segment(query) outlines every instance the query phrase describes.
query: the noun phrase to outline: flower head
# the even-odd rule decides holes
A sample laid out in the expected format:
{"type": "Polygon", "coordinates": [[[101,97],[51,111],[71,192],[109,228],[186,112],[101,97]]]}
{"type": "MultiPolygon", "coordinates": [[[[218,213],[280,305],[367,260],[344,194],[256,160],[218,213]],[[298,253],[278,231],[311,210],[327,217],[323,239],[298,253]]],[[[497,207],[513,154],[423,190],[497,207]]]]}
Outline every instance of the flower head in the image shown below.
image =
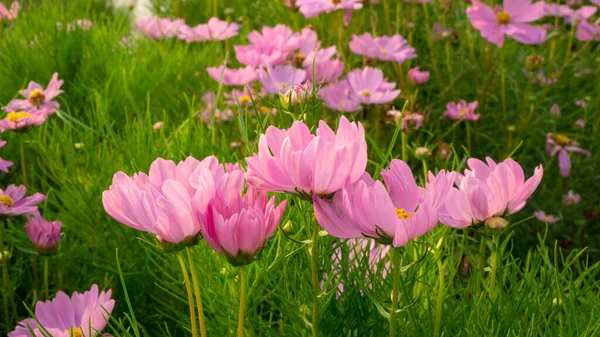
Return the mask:
{"type": "Polygon", "coordinates": [[[25,214],[34,214],[37,210],[37,205],[45,200],[45,196],[39,193],[37,193],[29,197],[25,197],[26,191],[26,187],[22,185],[20,186],[10,185],[4,190],[0,189],[0,215],[9,216],[17,216],[25,214]]]}
{"type": "Polygon", "coordinates": [[[338,10],[344,10],[349,11],[361,9],[363,5],[361,0],[296,0],[296,5],[301,13],[307,18],[311,18],[316,16],[322,13],[329,13],[338,10]]]}
{"type": "MultiPolygon", "coordinates": [[[[1,158],[0,159],[0,171],[5,172],[3,173],[8,173],[8,168],[14,164],[1,158]]],[[[2,140],[0,140],[0,148],[4,147],[6,145],[6,141],[2,140]]]]}
{"type": "Polygon", "coordinates": [[[14,1],[11,5],[9,10],[3,5],[5,4],[0,3],[0,22],[2,22],[5,18],[7,21],[11,21],[17,18],[19,10],[20,10],[20,5],[18,1],[14,1]]]}
{"type": "Polygon", "coordinates": [[[44,220],[38,212],[35,212],[34,216],[29,217],[25,227],[27,233],[34,246],[41,252],[45,254],[53,253],[57,250],[60,240],[62,222],[56,221],[51,222],[44,220]]]}
{"type": "Polygon", "coordinates": [[[267,129],[265,134],[260,137],[258,154],[246,158],[248,169],[247,178],[248,184],[256,188],[260,192],[266,191],[311,194],[324,196],[333,193],[342,188],[346,181],[355,182],[360,178],[366,167],[367,161],[367,147],[364,131],[362,124],[349,122],[345,117],[341,117],[336,134],[324,121],[320,122],[315,135],[311,134],[309,128],[302,122],[296,121],[290,129],[284,130],[271,126],[267,129]]]}
{"type": "Polygon", "coordinates": [[[196,42],[213,40],[222,41],[238,35],[239,26],[235,23],[229,23],[213,16],[206,24],[201,24],[195,27],[190,27],[184,24],[179,27],[177,34],[178,38],[187,42],[196,42]]]}
{"type": "Polygon", "coordinates": [[[542,28],[530,25],[529,22],[535,21],[543,17],[545,13],[544,8],[545,3],[542,0],[532,5],[532,0],[504,0],[504,6],[495,11],[480,1],[473,0],[471,5],[467,10],[467,14],[473,26],[480,31],[482,36],[490,42],[500,47],[503,45],[505,35],[509,36],[521,43],[526,44],[542,44],[546,39],[546,31],[542,28]]]}
{"type": "Polygon", "coordinates": [[[244,86],[256,80],[256,72],[253,67],[248,66],[244,68],[238,69],[233,69],[227,68],[223,66],[217,67],[207,67],[207,71],[210,76],[216,81],[221,83],[226,86],[244,86]]]}
{"type": "Polygon", "coordinates": [[[50,81],[45,89],[38,83],[31,81],[28,85],[26,89],[20,91],[20,94],[26,99],[15,99],[10,102],[5,109],[7,112],[41,112],[47,115],[52,114],[60,106],[54,99],[63,92],[60,88],[64,81],[62,80],[58,80],[58,73],[54,73],[50,81]]]}
{"type": "Polygon", "coordinates": [[[282,63],[286,60],[289,54],[300,47],[300,34],[296,33],[287,26],[281,24],[274,27],[263,27],[261,32],[256,31],[252,31],[247,37],[251,44],[242,46],[234,46],[237,60],[242,64],[254,67],[273,67],[282,63]]]}
{"type": "Polygon", "coordinates": [[[476,101],[468,103],[464,100],[461,100],[459,103],[451,102],[446,105],[447,109],[443,116],[449,118],[453,120],[462,120],[475,121],[479,119],[480,115],[474,113],[478,106],[478,102],[476,101]]]}
{"type": "Polygon", "coordinates": [[[581,199],[581,195],[577,193],[576,194],[573,190],[569,190],[568,193],[563,196],[563,203],[566,205],[573,205],[579,203],[581,199]]]}
{"type": "Polygon", "coordinates": [[[290,65],[285,66],[277,66],[273,68],[268,68],[267,70],[259,69],[257,74],[258,80],[263,86],[268,93],[275,94],[286,92],[295,85],[302,84],[306,78],[306,71],[302,69],[297,69],[290,65]]]}
{"type": "Polygon", "coordinates": [[[363,55],[373,59],[376,59],[386,61],[393,61],[402,64],[405,60],[416,58],[416,52],[414,48],[410,46],[406,40],[399,35],[390,36],[374,37],[368,32],[358,36],[353,34],[353,38],[349,45],[352,52],[359,55],[363,55]]]}
{"type": "Polygon", "coordinates": [[[402,123],[401,127],[404,132],[410,132],[410,128],[413,127],[414,129],[418,129],[422,127],[424,122],[424,118],[423,114],[419,113],[412,113],[410,114],[406,114],[406,115],[402,117],[402,123]]]}
{"type": "Polygon", "coordinates": [[[540,221],[545,223],[552,224],[557,222],[560,220],[559,218],[555,216],[550,214],[546,214],[544,211],[538,210],[534,212],[535,217],[540,221]]]}
{"type": "Polygon", "coordinates": [[[579,41],[594,41],[592,40],[600,41],[600,19],[597,19],[593,25],[588,22],[589,21],[584,20],[579,23],[577,27],[576,36],[579,41]]]}
{"type": "Polygon", "coordinates": [[[29,111],[14,111],[8,112],[5,118],[0,121],[0,132],[3,132],[7,130],[25,130],[31,127],[40,125],[44,123],[48,118],[48,114],[41,110],[31,110],[29,111]]]}
{"type": "Polygon", "coordinates": [[[142,32],[149,38],[154,39],[171,38],[177,35],[181,28],[185,26],[185,23],[183,19],[177,19],[173,20],[168,18],[161,18],[153,16],[151,17],[145,17],[137,20],[136,25],[138,29],[142,32]]]}
{"type": "Polygon", "coordinates": [[[421,71],[418,66],[409,70],[408,75],[410,79],[413,83],[418,85],[426,83],[429,79],[431,74],[427,71],[421,71]]]}
{"type": "Polygon", "coordinates": [[[48,334],[40,332],[46,329],[53,337],[94,336],[105,328],[113,309],[115,301],[111,299],[111,290],[99,292],[98,286],[94,284],[91,289],[81,294],[77,292],[73,293],[71,297],[59,290],[54,299],[44,302],[40,301],[35,304],[35,318],[28,318],[20,322],[13,332],[8,333],[8,337],[32,337],[30,329],[34,332],[34,336],[42,336],[48,334]],[[37,324],[39,320],[41,327],[37,324]]]}
{"type": "Polygon", "coordinates": [[[396,84],[387,81],[383,74],[382,70],[376,68],[366,67],[363,69],[356,69],[348,73],[346,80],[351,94],[360,102],[364,104],[383,104],[391,102],[400,94],[400,90],[395,90],[396,84]]]}
{"type": "Polygon", "coordinates": [[[591,152],[579,147],[579,143],[565,135],[559,134],[548,133],[546,141],[546,151],[549,156],[555,156],[558,152],[558,162],[561,176],[566,177],[570,175],[571,163],[569,153],[572,152],[577,152],[585,154],[589,158],[591,158],[591,152]]]}

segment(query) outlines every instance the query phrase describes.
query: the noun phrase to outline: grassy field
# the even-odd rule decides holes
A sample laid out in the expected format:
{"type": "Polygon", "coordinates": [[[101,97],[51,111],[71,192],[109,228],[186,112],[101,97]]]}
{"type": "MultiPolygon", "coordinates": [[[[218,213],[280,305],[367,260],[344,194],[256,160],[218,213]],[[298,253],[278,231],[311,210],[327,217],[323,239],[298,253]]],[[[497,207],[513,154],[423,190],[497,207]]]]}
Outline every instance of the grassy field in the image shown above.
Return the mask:
{"type": "MultiPolygon", "coordinates": [[[[221,163],[241,163],[258,150],[258,139],[269,124],[286,129],[299,117],[313,130],[322,119],[335,129],[342,113],[326,108],[316,95],[303,107],[285,108],[287,102],[272,94],[256,98],[258,115],[248,106],[233,105],[231,122],[209,117],[208,125],[199,118],[205,111],[226,110],[225,95],[232,91],[207,75],[206,68],[224,64],[239,69],[233,46],[248,44],[247,34],[264,26],[287,25],[297,33],[309,26],[315,29],[322,47],[337,46],[337,58],[344,62],[344,73],[366,66],[379,68],[402,93],[390,103],[364,106],[357,112],[343,115],[365,126],[369,157],[367,171],[376,176],[395,158],[404,159],[411,167],[418,184],[424,185],[424,170],[465,170],[467,157],[517,160],[529,178],[538,164],[544,165],[544,178],[524,209],[510,217],[511,227],[500,235],[502,255],[494,260],[489,233],[476,226],[460,230],[443,225],[397,250],[402,264],[397,318],[399,336],[600,336],[599,252],[600,226],[600,164],[597,153],[600,142],[600,42],[577,40],[576,26],[551,16],[537,20],[536,25],[548,24],[548,38],[542,45],[526,45],[507,38],[501,49],[485,40],[469,21],[466,2],[434,0],[431,4],[412,4],[397,0],[383,0],[354,11],[349,25],[345,27],[343,10],[308,19],[279,0],[155,1],[157,16],[183,19],[191,27],[215,17],[240,24],[239,35],[227,40],[187,43],[176,38],[154,40],[137,31],[126,9],[114,9],[102,1],[26,1],[14,21],[0,20],[0,106],[6,106],[32,80],[45,86],[55,72],[63,82],[60,109],[41,125],[20,133],[6,129],[0,136],[7,143],[0,151],[0,157],[15,163],[0,178],[0,187],[25,184],[28,196],[38,191],[48,198],[38,206],[44,218],[63,222],[60,248],[53,256],[43,256],[34,249],[24,229],[26,217],[3,217],[3,282],[0,335],[13,331],[18,321],[30,316],[36,302],[50,299],[58,292],[88,291],[93,284],[112,291],[115,307],[105,332],[118,336],[199,336],[191,330],[188,296],[176,253],[163,252],[153,236],[120,224],[106,213],[101,199],[116,172],[146,172],[157,157],[180,161],[191,155],[199,160],[214,154],[221,163]],[[400,34],[416,49],[417,57],[402,63],[377,61],[352,53],[348,47],[353,35],[365,32],[378,36],[400,34]],[[548,133],[566,135],[592,154],[570,153],[572,167],[568,177],[560,176],[557,156],[549,156],[545,150],[548,133]],[[448,102],[479,101],[477,122],[454,121],[443,117],[448,102]],[[424,127],[406,133],[386,113],[390,110],[424,113],[424,127]],[[432,74],[427,84],[414,85],[406,73],[416,65],[432,74]],[[533,216],[537,209],[556,216],[559,221],[548,225],[533,216]],[[562,198],[570,189],[581,195],[581,202],[566,205],[562,198]],[[497,290],[489,288],[491,264],[498,270],[497,290]],[[431,30],[435,22],[448,28],[441,40],[431,30]],[[210,90],[217,95],[216,107],[203,101],[203,95],[210,90]],[[557,83],[540,85],[538,70],[557,83]],[[415,149],[426,146],[430,154],[416,158],[415,149]],[[90,19],[93,26],[83,29],[75,20],[90,19]],[[560,107],[560,114],[550,113],[554,103],[560,107]],[[264,110],[278,109],[275,115],[259,113],[264,110]]],[[[280,193],[276,197],[289,203],[280,225],[257,261],[245,267],[246,298],[244,336],[309,336],[313,331],[313,292],[311,266],[312,204],[296,195],[280,193]]],[[[394,279],[374,271],[366,250],[349,262],[350,245],[321,231],[317,253],[319,336],[388,336],[394,279]]],[[[208,336],[235,336],[238,323],[240,268],[232,266],[203,241],[182,253],[198,276],[208,336]]],[[[386,256],[377,270],[385,269],[386,256]]]]}

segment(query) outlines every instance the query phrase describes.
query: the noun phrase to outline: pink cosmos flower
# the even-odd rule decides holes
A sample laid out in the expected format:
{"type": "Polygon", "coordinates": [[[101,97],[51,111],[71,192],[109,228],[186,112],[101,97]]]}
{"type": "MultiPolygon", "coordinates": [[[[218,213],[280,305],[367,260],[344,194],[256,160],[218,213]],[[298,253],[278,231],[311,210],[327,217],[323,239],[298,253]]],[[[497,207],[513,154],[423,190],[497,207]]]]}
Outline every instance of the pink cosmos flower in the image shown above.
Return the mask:
{"type": "Polygon", "coordinates": [[[351,88],[346,80],[343,80],[337,83],[332,83],[323,88],[319,92],[320,97],[324,100],[324,105],[333,110],[349,113],[358,111],[362,109],[361,102],[352,93],[351,88]]]}
{"type": "Polygon", "coordinates": [[[478,106],[478,102],[476,101],[468,103],[464,100],[457,103],[453,102],[448,103],[446,112],[444,113],[442,117],[446,117],[455,120],[460,120],[477,121],[481,115],[474,113],[478,106]]]}
{"type": "Polygon", "coordinates": [[[434,23],[432,27],[431,33],[434,41],[440,41],[450,37],[452,33],[452,31],[441,24],[439,23],[434,23]]]}
{"type": "Polygon", "coordinates": [[[268,201],[266,193],[259,194],[251,187],[242,195],[242,184],[222,185],[218,190],[219,183],[212,181],[202,181],[201,185],[206,187],[204,193],[215,196],[208,203],[206,211],[199,215],[204,237],[208,245],[218,252],[224,255],[232,265],[237,266],[248,264],[257,259],[260,252],[277,227],[285,210],[286,200],[276,206],[276,199],[272,196],[268,201]]]}
{"type": "Polygon", "coordinates": [[[595,6],[583,6],[576,10],[573,10],[565,16],[565,21],[570,24],[576,24],[580,22],[585,21],[592,17],[597,11],[599,9],[595,6]]]}
{"type": "Polygon", "coordinates": [[[20,94],[26,99],[13,99],[4,110],[11,112],[21,111],[26,112],[38,110],[46,114],[52,114],[60,106],[54,99],[63,92],[60,88],[64,81],[62,80],[58,80],[58,73],[54,73],[45,90],[39,83],[30,81],[26,89],[20,91],[20,94]]]}
{"type": "Polygon", "coordinates": [[[195,244],[200,237],[200,223],[196,216],[197,212],[205,212],[207,201],[211,196],[203,192],[200,183],[204,179],[216,182],[218,188],[220,183],[232,183],[236,181],[241,184],[243,177],[239,172],[225,173],[224,167],[212,156],[199,161],[191,156],[177,164],[172,161],[158,158],[152,164],[148,175],[142,172],[130,177],[123,172],[116,173],[109,190],[103,192],[102,199],[105,210],[111,217],[125,225],[141,231],[155,234],[158,239],[169,247],[172,244],[183,246],[195,244]]]}
{"type": "Polygon", "coordinates": [[[215,81],[220,82],[222,76],[222,84],[226,86],[244,86],[256,80],[256,72],[253,67],[248,66],[244,68],[238,69],[233,69],[227,68],[223,66],[217,67],[207,67],[207,72],[215,81]]]}
{"type": "Polygon", "coordinates": [[[590,0],[590,2],[594,4],[599,7],[600,7],[600,0],[590,0]]]}
{"type": "Polygon", "coordinates": [[[353,38],[349,45],[352,52],[359,55],[363,55],[373,59],[376,59],[386,61],[393,61],[401,64],[406,60],[415,58],[417,56],[414,48],[409,45],[407,41],[398,34],[390,37],[390,36],[373,37],[370,33],[366,32],[359,36],[353,34],[353,38]]]}
{"type": "Polygon", "coordinates": [[[546,39],[546,30],[527,23],[538,20],[544,16],[544,3],[542,0],[532,5],[532,0],[504,0],[504,6],[495,10],[492,9],[480,1],[473,0],[472,5],[467,10],[467,14],[473,26],[480,31],[482,36],[490,42],[500,47],[503,45],[505,34],[509,36],[521,43],[526,44],[542,44],[546,39]]]}
{"type": "Polygon", "coordinates": [[[34,215],[29,217],[25,227],[27,233],[34,246],[42,253],[52,253],[56,251],[60,241],[61,229],[62,223],[58,221],[49,222],[43,219],[37,210],[34,215]]]}
{"type": "Polygon", "coordinates": [[[277,66],[273,68],[269,68],[266,70],[260,68],[257,72],[258,81],[262,84],[266,91],[272,94],[276,94],[287,91],[289,89],[294,85],[303,83],[306,78],[306,71],[302,69],[297,69],[290,65],[285,66],[277,66]]]}
{"type": "Polygon", "coordinates": [[[247,37],[251,44],[242,46],[234,46],[236,57],[240,63],[254,67],[276,66],[284,62],[287,58],[289,54],[300,46],[300,34],[294,32],[287,26],[281,24],[274,27],[263,26],[262,32],[252,31],[247,37]]]}
{"type": "Polygon", "coordinates": [[[573,8],[572,10],[568,5],[561,5],[553,3],[545,3],[544,6],[544,10],[545,16],[551,16],[566,17],[572,15],[574,12],[573,8]]]}
{"type": "Polygon", "coordinates": [[[31,110],[27,112],[22,111],[18,111],[8,112],[5,118],[0,121],[0,132],[3,132],[7,130],[23,130],[35,126],[41,125],[47,120],[48,116],[45,111],[39,110],[31,110]]]}
{"type": "Polygon", "coordinates": [[[513,214],[519,211],[526,205],[526,201],[533,193],[541,181],[543,174],[543,169],[541,165],[536,168],[532,177],[526,180],[522,168],[517,162],[510,158],[498,164],[487,156],[486,163],[478,159],[472,158],[466,160],[469,168],[465,170],[464,175],[456,174],[456,181],[458,188],[453,188],[448,194],[439,210],[440,221],[449,226],[457,228],[462,228],[488,220],[493,220],[508,214],[513,214]]]}
{"type": "Polygon", "coordinates": [[[358,101],[364,104],[385,104],[393,101],[400,94],[400,90],[395,90],[396,84],[387,81],[383,74],[382,70],[377,68],[366,67],[363,69],[356,69],[349,72],[346,79],[348,86],[352,95],[354,95],[358,101]]]}
{"type": "Polygon", "coordinates": [[[559,134],[548,133],[546,143],[546,153],[550,156],[555,156],[558,152],[558,162],[561,176],[566,177],[570,175],[571,164],[569,152],[577,152],[585,154],[589,158],[591,158],[591,152],[583,149],[579,147],[579,143],[565,135],[559,134]]]}
{"type": "Polygon", "coordinates": [[[142,32],[148,37],[152,39],[172,38],[177,35],[181,27],[185,26],[185,23],[183,19],[177,19],[173,20],[168,18],[150,17],[146,17],[138,20],[136,23],[137,28],[142,32]]]}
{"type": "Polygon", "coordinates": [[[563,196],[563,203],[566,205],[573,205],[579,203],[581,199],[581,195],[577,193],[576,194],[573,190],[569,190],[568,193],[563,196]]]}
{"type": "Polygon", "coordinates": [[[410,79],[413,83],[418,85],[426,83],[429,79],[431,74],[427,71],[421,71],[419,67],[418,66],[409,70],[408,75],[410,79]]]}
{"type": "Polygon", "coordinates": [[[331,200],[314,196],[315,215],[319,223],[330,235],[340,238],[373,238],[383,244],[390,244],[397,248],[404,245],[414,238],[422,236],[437,225],[438,214],[434,207],[421,199],[422,189],[417,186],[411,171],[407,164],[399,160],[393,160],[389,170],[383,170],[381,174],[385,182],[385,186],[379,181],[374,181],[366,172],[359,181],[352,185],[346,184],[343,189],[334,194],[331,200]]]}
{"type": "Polygon", "coordinates": [[[585,124],[585,120],[583,119],[577,119],[574,124],[574,126],[581,129],[582,128],[584,128],[585,124]]]}
{"type": "Polygon", "coordinates": [[[337,52],[337,48],[334,46],[322,49],[320,47],[316,32],[311,29],[306,28],[302,30],[300,38],[300,44],[299,51],[294,56],[294,60],[297,65],[303,67],[307,72],[307,80],[312,81],[314,71],[315,83],[326,83],[331,82],[339,78],[343,72],[344,68],[343,62],[332,58],[337,52]]]}
{"type": "Polygon", "coordinates": [[[424,122],[424,118],[423,114],[419,113],[410,113],[412,114],[407,114],[403,117],[402,118],[402,123],[401,127],[404,132],[410,132],[410,128],[418,129],[422,127],[424,122]]]}
{"type": "Polygon", "coordinates": [[[329,13],[334,11],[341,10],[349,11],[361,9],[363,5],[361,0],[334,0],[336,1],[328,0],[296,0],[296,5],[301,13],[307,18],[311,18],[316,16],[322,13],[329,13]]]}
{"type": "Polygon", "coordinates": [[[580,41],[584,41],[582,42],[597,40],[595,41],[600,41],[600,19],[595,21],[594,25],[590,24],[589,22],[584,20],[580,22],[578,26],[577,25],[576,38],[580,41]]]}
{"type": "Polygon", "coordinates": [[[11,21],[17,18],[20,7],[19,2],[15,1],[11,4],[10,9],[6,8],[3,3],[0,3],[0,22],[2,22],[5,18],[7,21],[11,21]]]}
{"type": "Polygon", "coordinates": [[[334,81],[338,79],[342,74],[344,70],[344,64],[342,61],[335,59],[331,60],[327,60],[319,63],[314,64],[314,71],[312,65],[310,65],[306,68],[307,72],[307,80],[313,81],[313,71],[314,73],[315,84],[329,83],[334,81]]]}
{"type": "Polygon", "coordinates": [[[33,336],[44,336],[49,334],[41,333],[45,328],[53,337],[88,336],[94,336],[105,328],[114,307],[115,301],[111,299],[111,290],[99,292],[98,286],[94,284],[89,291],[87,291],[82,294],[76,292],[70,297],[60,290],[54,299],[44,302],[40,301],[36,303],[35,310],[35,318],[28,318],[20,322],[13,332],[8,333],[8,337],[33,337],[29,329],[33,330],[33,336]],[[37,324],[39,320],[41,327],[37,324]]]}
{"type": "Polygon", "coordinates": [[[550,108],[550,114],[556,116],[560,115],[561,111],[560,107],[556,104],[553,104],[550,108]]]}
{"type": "Polygon", "coordinates": [[[535,217],[540,221],[545,223],[552,224],[557,222],[560,220],[559,218],[555,216],[550,214],[547,214],[543,211],[539,210],[534,212],[535,217]]]}
{"type": "Polygon", "coordinates": [[[195,27],[190,27],[186,25],[182,25],[177,33],[178,38],[187,42],[196,42],[212,40],[222,41],[238,35],[239,26],[235,23],[229,23],[213,16],[206,24],[201,24],[195,27]]]}
{"type": "Polygon", "coordinates": [[[26,193],[26,187],[23,185],[20,186],[10,185],[4,190],[0,189],[0,215],[9,216],[17,216],[25,214],[34,214],[37,210],[37,205],[45,200],[46,197],[42,194],[38,193],[28,197],[24,197],[26,193]]]}
{"type": "Polygon", "coordinates": [[[320,121],[316,132],[316,136],[311,134],[309,128],[303,123],[297,120],[289,130],[282,130],[272,126],[267,129],[265,134],[260,136],[258,153],[246,159],[248,169],[247,178],[248,184],[256,188],[260,192],[278,192],[301,193],[308,195],[314,194],[324,196],[331,194],[342,188],[346,181],[354,182],[358,180],[366,168],[367,158],[367,147],[364,130],[361,123],[352,123],[342,116],[336,134],[324,121],[320,121]]]}
{"type": "MultiPolygon", "coordinates": [[[[8,168],[13,165],[13,162],[10,162],[0,158],[0,171],[5,172],[3,173],[8,173],[8,168]]],[[[6,145],[6,141],[2,140],[0,140],[0,148],[4,147],[6,145]]]]}

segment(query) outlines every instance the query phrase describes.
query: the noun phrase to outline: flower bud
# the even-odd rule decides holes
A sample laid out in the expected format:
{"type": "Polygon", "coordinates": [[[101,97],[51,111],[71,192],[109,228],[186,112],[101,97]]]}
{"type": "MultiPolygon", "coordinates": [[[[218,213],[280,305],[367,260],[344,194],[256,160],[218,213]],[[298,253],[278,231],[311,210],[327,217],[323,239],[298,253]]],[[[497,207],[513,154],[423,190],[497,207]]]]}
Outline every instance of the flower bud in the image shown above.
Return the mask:
{"type": "Polygon", "coordinates": [[[485,221],[485,227],[493,231],[501,231],[505,230],[508,226],[508,224],[509,224],[507,220],[501,217],[492,217],[486,220],[485,221]]]}
{"type": "Polygon", "coordinates": [[[415,149],[414,154],[417,159],[421,160],[425,160],[430,157],[430,152],[428,148],[424,147],[419,147],[415,149]]]}

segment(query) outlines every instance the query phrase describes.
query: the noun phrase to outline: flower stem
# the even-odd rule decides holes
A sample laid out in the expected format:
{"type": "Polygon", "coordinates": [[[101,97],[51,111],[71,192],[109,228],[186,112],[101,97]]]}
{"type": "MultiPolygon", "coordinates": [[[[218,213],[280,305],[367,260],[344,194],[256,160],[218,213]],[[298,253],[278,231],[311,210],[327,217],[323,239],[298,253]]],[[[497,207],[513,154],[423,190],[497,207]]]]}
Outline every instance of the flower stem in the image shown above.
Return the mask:
{"type": "Polygon", "coordinates": [[[390,251],[390,257],[392,261],[393,285],[392,300],[390,314],[390,337],[396,337],[397,325],[397,319],[396,317],[398,305],[399,285],[400,256],[399,251],[392,247],[390,251]]]}
{"type": "Polygon", "coordinates": [[[444,276],[444,268],[441,255],[438,258],[437,264],[439,277],[439,283],[438,296],[436,306],[436,315],[434,329],[434,336],[439,336],[439,333],[441,325],[441,320],[443,308],[444,294],[445,290],[444,281],[445,283],[444,276]]]}
{"type": "Polygon", "coordinates": [[[491,299],[494,300],[496,296],[496,288],[498,268],[498,261],[500,246],[500,234],[494,234],[492,240],[492,246],[490,264],[491,264],[490,275],[489,289],[488,291],[491,299]]]}
{"type": "Polygon", "coordinates": [[[245,277],[245,270],[244,266],[242,266],[239,273],[240,293],[239,313],[238,316],[238,328],[237,337],[243,337],[244,333],[244,326],[245,308],[246,304],[245,293],[246,282],[245,277]]]}
{"type": "Polygon", "coordinates": [[[20,149],[21,165],[23,180],[24,185],[28,185],[27,182],[27,175],[25,163],[24,144],[24,137],[25,136],[21,135],[20,140],[20,149]]]}
{"type": "Polygon", "coordinates": [[[500,56],[500,64],[501,86],[501,94],[502,104],[503,114],[505,121],[506,124],[508,124],[508,116],[506,104],[506,85],[505,64],[504,66],[505,60],[504,61],[505,56],[504,53],[502,49],[499,50],[500,56]]]}
{"type": "Polygon", "coordinates": [[[318,260],[318,245],[319,229],[319,225],[316,219],[314,219],[313,224],[313,228],[311,250],[311,268],[312,276],[311,274],[312,284],[313,305],[312,316],[312,333],[313,337],[319,336],[318,329],[318,299],[320,288],[318,278],[317,264],[318,260]]]}
{"type": "Polygon", "coordinates": [[[194,306],[192,290],[191,285],[185,263],[182,256],[180,251],[177,255],[182,271],[186,288],[189,305],[190,315],[191,326],[192,336],[197,337],[198,336],[197,332],[196,321],[194,306]]]}
{"type": "Polygon", "coordinates": [[[49,294],[48,275],[48,257],[45,257],[44,260],[43,281],[44,279],[44,291],[45,299],[48,300],[49,298],[49,294]]]}
{"type": "Polygon", "coordinates": [[[467,144],[467,148],[469,152],[469,153],[472,157],[471,148],[471,127],[469,123],[470,122],[465,121],[466,128],[467,144]]]}
{"type": "Polygon", "coordinates": [[[10,292],[10,283],[8,271],[8,254],[5,254],[4,241],[4,221],[0,221],[0,256],[2,256],[1,262],[2,266],[3,287],[2,296],[3,305],[4,313],[4,321],[6,322],[6,326],[9,326],[11,321],[9,319],[9,304],[8,300],[11,295],[10,292]]]}
{"type": "Polygon", "coordinates": [[[408,140],[407,137],[407,133],[403,131],[401,135],[402,156],[402,160],[406,162],[408,158],[408,154],[407,149],[408,151],[407,144],[408,140]]]}
{"type": "Polygon", "coordinates": [[[200,329],[200,333],[201,337],[206,337],[205,317],[203,312],[202,299],[198,281],[192,255],[190,249],[187,249],[188,259],[189,260],[190,272],[191,273],[197,309],[199,319],[200,329]]]}
{"type": "Polygon", "coordinates": [[[426,160],[422,160],[423,171],[424,183],[424,187],[428,182],[428,169],[426,160]]]}

